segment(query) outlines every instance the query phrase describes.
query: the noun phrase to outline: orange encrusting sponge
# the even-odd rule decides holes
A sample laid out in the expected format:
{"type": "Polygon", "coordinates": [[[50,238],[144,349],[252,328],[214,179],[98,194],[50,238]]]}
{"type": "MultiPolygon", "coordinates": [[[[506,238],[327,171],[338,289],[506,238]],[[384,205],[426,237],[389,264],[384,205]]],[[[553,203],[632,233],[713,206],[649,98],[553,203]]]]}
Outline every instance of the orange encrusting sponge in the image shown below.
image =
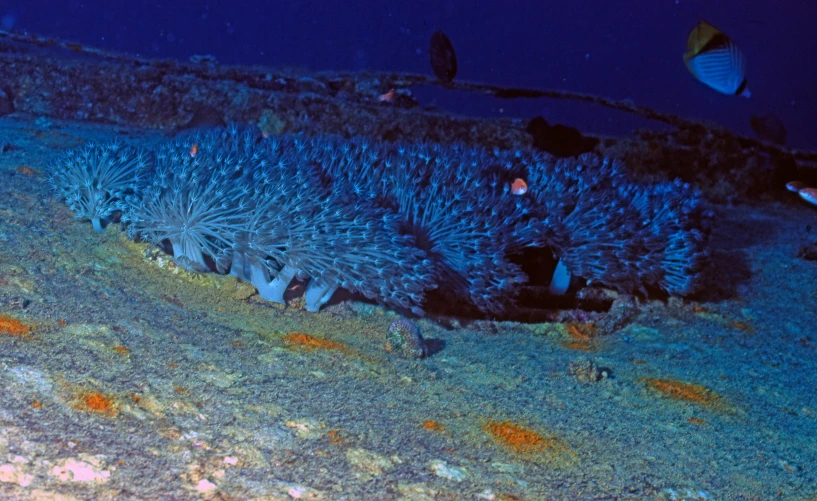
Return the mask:
{"type": "Polygon", "coordinates": [[[0,333],[7,334],[14,336],[24,336],[30,334],[32,330],[31,326],[23,323],[20,321],[9,315],[4,314],[0,314],[0,333]]]}

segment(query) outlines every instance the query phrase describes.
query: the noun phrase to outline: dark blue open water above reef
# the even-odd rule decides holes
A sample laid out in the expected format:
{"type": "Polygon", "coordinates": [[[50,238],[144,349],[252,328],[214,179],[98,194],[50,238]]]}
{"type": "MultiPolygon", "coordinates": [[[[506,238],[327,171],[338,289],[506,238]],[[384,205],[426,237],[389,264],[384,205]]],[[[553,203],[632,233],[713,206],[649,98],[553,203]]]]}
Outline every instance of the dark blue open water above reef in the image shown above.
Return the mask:
{"type": "MultiPolygon", "coordinates": [[[[365,69],[429,73],[428,40],[433,30],[442,29],[453,42],[459,61],[458,78],[521,87],[566,89],[627,100],[686,117],[711,120],[750,136],[749,116],[772,113],[780,117],[789,130],[789,145],[810,148],[817,146],[813,121],[817,113],[814,28],[817,6],[806,0],[768,1],[638,0],[627,3],[583,0],[571,2],[533,0],[464,2],[428,0],[405,2],[361,0],[330,2],[319,0],[289,1],[111,1],[7,0],[0,4],[0,22],[2,26],[149,57],[186,59],[193,54],[211,54],[223,63],[305,67],[312,70],[365,69]],[[751,98],[746,100],[718,94],[695,81],[681,60],[689,31],[701,18],[710,22],[732,37],[746,54],[751,98]]],[[[532,117],[537,115],[596,133],[626,133],[644,122],[591,108],[544,100],[514,102],[485,100],[440,93],[437,102],[444,108],[468,114],[532,117]]]]}

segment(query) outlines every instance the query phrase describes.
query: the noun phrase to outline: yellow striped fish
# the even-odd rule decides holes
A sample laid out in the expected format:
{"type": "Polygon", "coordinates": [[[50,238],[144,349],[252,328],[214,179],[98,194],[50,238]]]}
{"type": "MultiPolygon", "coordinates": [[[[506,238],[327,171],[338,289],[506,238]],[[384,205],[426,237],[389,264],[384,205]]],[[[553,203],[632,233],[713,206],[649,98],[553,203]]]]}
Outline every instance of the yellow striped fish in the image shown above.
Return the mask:
{"type": "Polygon", "coordinates": [[[722,32],[707,22],[701,21],[689,34],[684,60],[690,72],[702,83],[723,94],[747,97],[751,95],[747,86],[745,57],[743,53],[734,41],[722,32]]]}

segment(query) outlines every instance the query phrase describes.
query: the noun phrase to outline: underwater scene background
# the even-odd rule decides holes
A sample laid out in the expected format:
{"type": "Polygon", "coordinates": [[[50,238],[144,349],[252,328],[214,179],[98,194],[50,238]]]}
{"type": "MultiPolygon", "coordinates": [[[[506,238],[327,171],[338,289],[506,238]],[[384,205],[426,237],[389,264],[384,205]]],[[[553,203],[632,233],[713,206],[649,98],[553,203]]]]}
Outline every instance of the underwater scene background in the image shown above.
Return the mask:
{"type": "Polygon", "coordinates": [[[675,1],[658,3],[455,2],[201,2],[6,2],[0,6],[0,423],[0,495],[3,499],[492,500],[606,499],[711,500],[817,499],[817,302],[817,237],[817,161],[811,92],[817,82],[808,59],[817,47],[809,25],[815,9],[805,2],[741,4],[675,1]]]}

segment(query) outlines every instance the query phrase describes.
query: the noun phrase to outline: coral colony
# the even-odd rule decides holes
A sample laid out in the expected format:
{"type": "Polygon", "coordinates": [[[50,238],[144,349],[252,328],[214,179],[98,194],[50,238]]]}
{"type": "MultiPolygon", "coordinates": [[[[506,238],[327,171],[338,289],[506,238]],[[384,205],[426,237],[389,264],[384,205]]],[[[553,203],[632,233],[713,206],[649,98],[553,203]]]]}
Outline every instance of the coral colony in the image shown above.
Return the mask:
{"type": "Polygon", "coordinates": [[[120,144],[92,145],[63,154],[51,167],[50,182],[79,218],[90,220],[98,232],[119,215],[129,235],[171,248],[177,264],[191,270],[228,273],[252,283],[265,300],[281,302],[292,279],[308,280],[304,295],[307,310],[318,311],[340,287],[396,309],[422,314],[427,293],[434,289],[449,302],[495,315],[503,312],[527,277],[512,257],[531,246],[553,254],[558,263],[550,287],[554,294],[564,293],[573,277],[628,292],[660,289],[671,294],[689,294],[698,289],[705,248],[698,194],[680,182],[643,186],[628,181],[619,162],[589,154],[561,160],[544,153],[493,150],[422,143],[384,143],[322,135],[286,135],[264,138],[259,130],[231,127],[189,135],[146,153],[120,144]],[[523,196],[511,186],[520,179],[528,180],[523,196]]]}
{"type": "Polygon", "coordinates": [[[77,218],[90,219],[96,232],[104,232],[103,221],[109,219],[117,209],[116,203],[126,196],[136,194],[148,166],[148,157],[134,148],[116,142],[101,146],[90,144],[83,148],[70,151],[63,156],[50,172],[49,180],[62,200],[76,213],[77,218]]]}

